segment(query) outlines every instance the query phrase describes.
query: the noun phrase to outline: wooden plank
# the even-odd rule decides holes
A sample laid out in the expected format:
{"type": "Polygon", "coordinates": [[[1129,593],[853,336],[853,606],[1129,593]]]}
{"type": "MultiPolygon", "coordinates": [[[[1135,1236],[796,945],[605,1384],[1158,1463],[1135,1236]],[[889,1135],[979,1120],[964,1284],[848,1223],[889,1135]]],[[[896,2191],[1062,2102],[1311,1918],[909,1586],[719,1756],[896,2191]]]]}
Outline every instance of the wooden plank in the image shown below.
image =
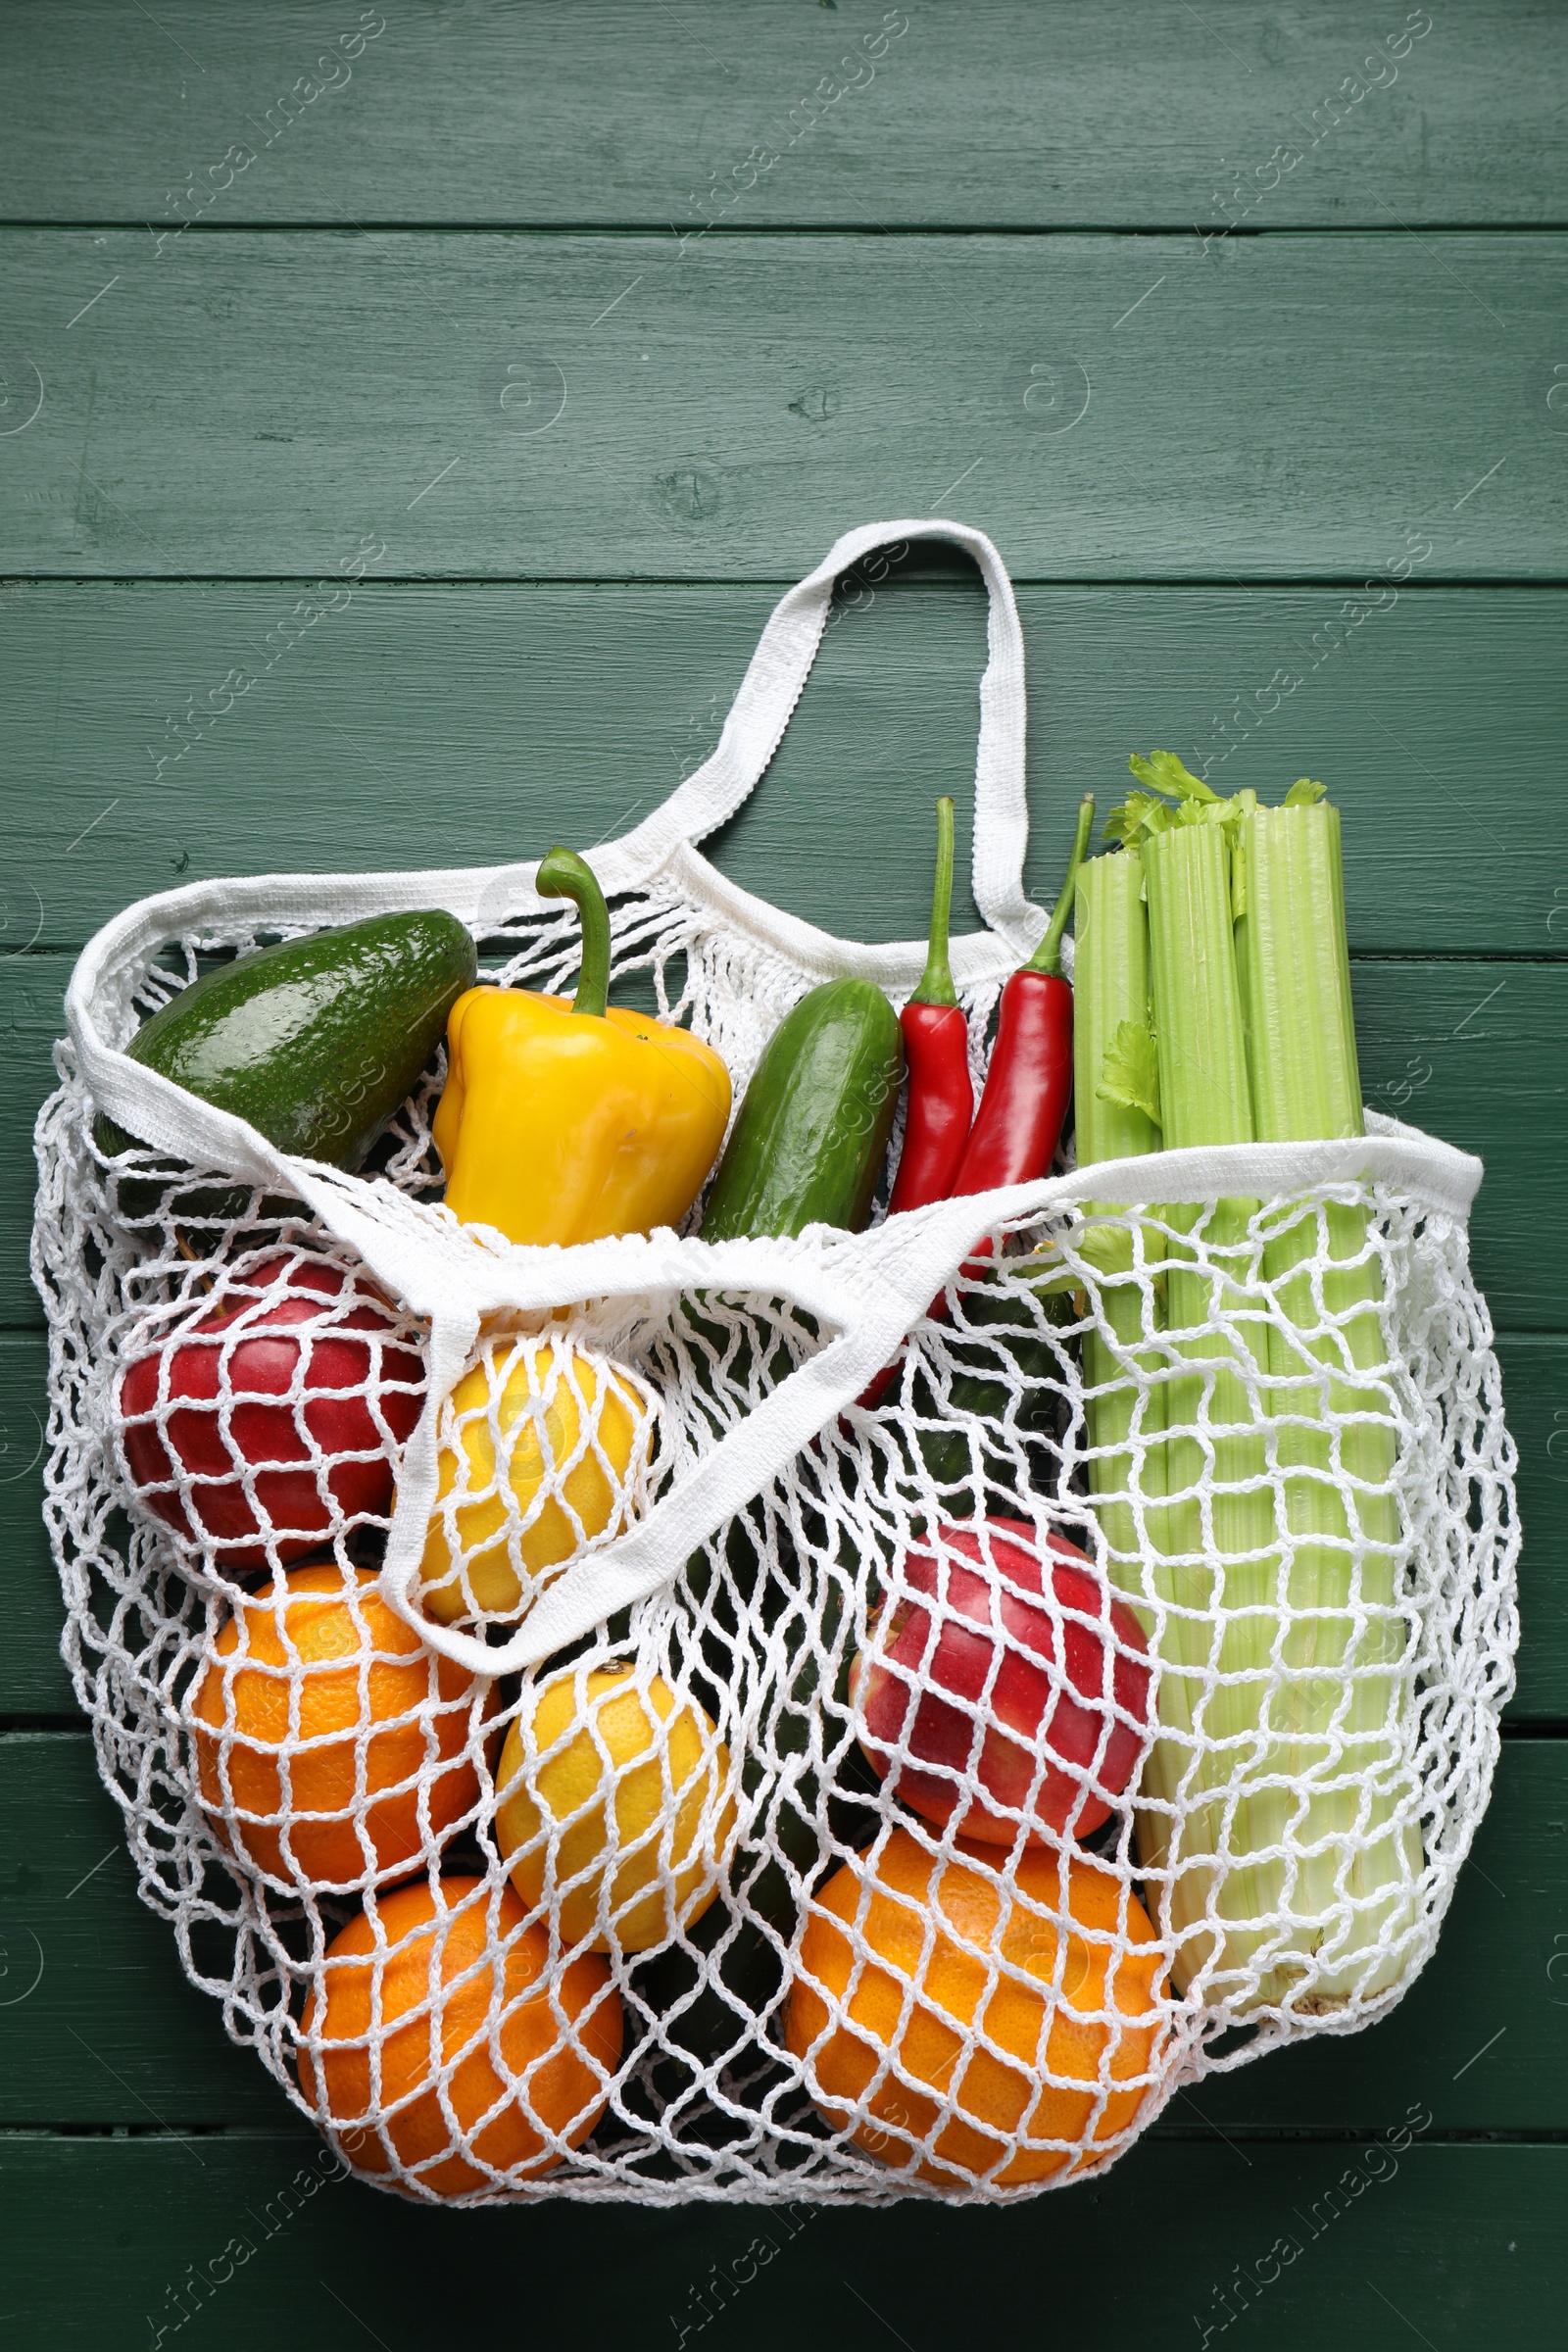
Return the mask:
{"type": "MultiPolygon", "coordinates": [[[[34,584],[0,593],[9,657],[0,674],[0,727],[14,778],[3,945],[75,948],[130,899],[185,879],[277,867],[427,866],[531,855],[559,832],[589,843],[635,821],[710,752],[776,594],[767,587],[368,587],[290,642],[268,642],[296,600],[286,585],[34,584]]],[[[1568,662],[1568,597],[1558,590],[1427,589],[1419,575],[1353,627],[1339,589],[1024,587],[1019,598],[1029,657],[1032,841],[1026,883],[1045,902],[1055,894],[1078,793],[1093,786],[1107,809],[1124,792],[1128,752],[1167,744],[1225,790],[1249,784],[1270,799],[1302,770],[1327,780],[1346,816],[1348,912],[1353,946],[1384,951],[1549,954],[1568,943],[1568,865],[1550,852],[1560,818],[1560,681],[1568,662]]],[[[881,939],[918,935],[928,910],[931,799],[949,789],[959,797],[959,904],[966,902],[968,806],[985,608],[975,574],[908,584],[913,558],[882,587],[853,583],[771,771],[720,848],[733,878],[843,933],[881,939]],[[866,869],[863,828],[874,811],[878,856],[866,869]]]]}
{"type": "Polygon", "coordinates": [[[812,2332],[825,2344],[1024,2342],[1052,2339],[1204,2346],[1248,2313],[1250,2340],[1382,2352],[1413,2333],[1436,2348],[1499,2340],[1522,2352],[1555,2352],[1560,2342],[1560,2204],[1568,2188],[1568,2152],[1560,2146],[1463,2146],[1401,2136],[1422,2117],[1389,2116],[1392,2141],[1146,2145],[1107,2176],[1004,2212],[906,2202],[873,2215],[808,2208],[604,2208],[565,2204],[479,2214],[416,2208],[328,2175],[302,2134],[257,2134],[193,2142],[8,2138],[0,2158],[9,2244],[7,2295],[20,2342],[94,2352],[107,2342],[158,2346],[187,2325],[191,2346],[266,2352],[284,2328],[292,2352],[336,2352],[365,2336],[387,2347],[488,2340],[501,2314],[525,2309],[530,2340],[572,2340],[590,2308],[596,2332],[637,2344],[692,2345],[716,2321],[715,2344],[793,2352],[812,2332]]]}
{"type": "MultiPolygon", "coordinates": [[[[1568,1329],[1568,1260],[1542,1246],[1542,1216],[1558,1190],[1568,1109],[1560,1043],[1568,1028],[1568,963],[1358,959],[1353,971],[1365,1099],[1485,1156],[1491,1171],[1476,1202],[1471,1231],[1473,1265],[1499,1328],[1550,1331],[1568,1329]]],[[[0,1078],[0,1327],[38,1327],[42,1317],[25,1270],[33,1183],[29,1134],[37,1105],[54,1082],[49,1053],[61,1027],[60,1005],[72,960],[64,956],[29,955],[0,963],[0,1018],[12,1042],[0,1078]]]]}
{"type": "MultiPolygon", "coordinates": [[[[1508,1419],[1521,1454],[1519,1496],[1526,1541],[1520,1572],[1524,1635],[1518,1665],[1518,1692],[1508,1711],[1512,1722],[1568,1720],[1568,1339],[1556,1336],[1508,1334],[1499,1343],[1508,1419]]],[[[0,1559],[4,1559],[8,1599],[7,1639],[0,1650],[0,1717],[74,1714],[74,1699],[59,1652],[63,1603],[42,1522],[40,1452],[44,1418],[46,1353],[41,1334],[0,1334],[0,1559]]]]}
{"type": "Polygon", "coordinates": [[[226,2040],[220,2008],[184,1979],[171,1929],[142,1904],[125,1845],[122,1816],[98,1780],[89,1735],[83,1731],[12,1733],[0,1740],[0,1764],[8,1798],[0,1813],[0,1941],[6,1974],[0,1984],[0,2119],[9,2124],[92,2122],[173,2130],[237,2121],[280,2122],[288,2111],[282,2095],[255,2059],[226,2040]]]}
{"type": "Polygon", "coordinates": [[[461,15],[416,1],[390,12],[282,5],[242,13],[172,0],[145,22],[133,10],[76,3],[12,11],[0,206],[13,219],[331,221],[350,206],[362,220],[519,223],[647,222],[696,231],[707,219],[756,225],[1187,223],[1262,225],[1561,220],[1568,211],[1550,109],[1561,94],[1560,20],[1542,2],[1432,12],[1343,1],[1282,9],[1218,0],[1198,15],[1146,4],[1108,12],[1086,0],[1036,11],[978,0],[961,13],[848,5],[834,13],[692,0],[673,13],[580,3],[568,11],[470,0],[461,15]]]}
{"type": "Polygon", "coordinates": [[[1552,1336],[1507,1333],[1498,1342],[1506,1416],[1520,1452],[1518,1494],[1524,1541],[1520,1566],[1522,1636],[1517,1665],[1517,1692],[1508,1712],[1512,1720],[1568,1720],[1568,1346],[1552,1336]]]}
{"type": "Polygon", "coordinates": [[[1568,1283],[1543,1262],[1542,1216],[1560,1190],[1568,1101],[1568,1077],[1560,1043],[1568,1018],[1568,964],[1426,962],[1358,961],[1352,978],[1364,1101],[1482,1156],[1489,1168],[1471,1219],[1471,1261],[1497,1327],[1522,1330],[1559,1329],[1568,1321],[1568,1283]]]}
{"type": "Polygon", "coordinates": [[[42,1518],[42,1463],[45,1446],[47,1349],[42,1334],[0,1334],[0,1557],[4,1562],[8,1607],[5,1644],[0,1649],[0,1719],[19,1716],[75,1716],[74,1695],[58,1648],[65,1610],[42,1518]]]}
{"type": "Polygon", "coordinates": [[[1437,577],[1561,578],[1568,506],[1557,397],[1563,234],[1304,234],[1201,244],[1191,236],[711,236],[700,248],[625,234],[194,234],[157,258],[147,232],[79,230],[0,236],[10,342],[42,405],[9,439],[0,568],[56,575],[339,573],[365,545],[384,575],[795,578],[853,521],[956,508],[991,531],[1028,578],[1372,577],[1418,560],[1437,577]]]}
{"type": "MultiPolygon", "coordinates": [[[[7,1803],[0,1811],[0,1931],[9,1977],[0,1980],[0,2128],[41,2122],[176,2127],[281,2117],[283,2098],[258,2062],[225,2042],[219,2007],[182,1979],[172,1932],[138,1901],[119,1810],[100,1786],[86,1732],[9,1734],[0,1740],[7,1803]]],[[[1563,2071],[1568,2054],[1568,1964],[1562,1952],[1561,1884],[1568,1853],[1568,1742],[1514,1737],[1503,1747],[1493,1800],[1430,1966],[1390,2019],[1361,2034],[1273,2054],[1178,2099],[1158,2131],[1328,2129],[1376,2130],[1419,2096],[1443,2131],[1552,2131],[1561,2127],[1563,2071]]]]}
{"type": "Polygon", "coordinates": [[[30,1229],[37,1175],[30,1137],[37,1108],[56,1084],[51,1056],[53,1040],[63,1030],[62,1000],[70,965],[67,958],[18,956],[0,965],[0,1020],[8,1049],[0,1074],[0,1231],[10,1224],[0,1248],[0,1328],[43,1328],[43,1315],[29,1273],[30,1229]],[[14,1090],[7,1101],[4,1091],[8,1085],[14,1090]]]}

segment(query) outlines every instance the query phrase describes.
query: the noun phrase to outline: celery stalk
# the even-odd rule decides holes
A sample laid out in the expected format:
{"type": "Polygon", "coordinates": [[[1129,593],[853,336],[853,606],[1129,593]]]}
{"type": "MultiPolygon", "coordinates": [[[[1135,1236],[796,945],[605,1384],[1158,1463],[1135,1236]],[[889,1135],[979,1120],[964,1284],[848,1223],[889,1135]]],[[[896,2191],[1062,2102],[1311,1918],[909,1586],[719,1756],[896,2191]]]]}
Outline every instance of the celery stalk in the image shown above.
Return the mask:
{"type": "MultiPolygon", "coordinates": [[[[1167,1220],[1178,1233],[1202,1225],[1204,1260],[1171,1244],[1166,1306],[1172,1361],[1165,1405],[1165,1506],[1153,1519],[1160,1595],[1171,1606],[1160,1631],[1159,1720],[1172,1737],[1156,1742],[1146,1770],[1139,1833],[1146,1859],[1173,1869],[1169,1916],[1185,1935],[1176,1973],[1189,1980],[1214,1949],[1217,1931],[1203,1925],[1210,1906],[1228,1924],[1218,1938],[1221,1970],[1246,1964],[1251,1922],[1276,1904],[1269,1873],[1247,1859],[1261,1843],[1232,1812],[1236,1788],[1255,1749],[1268,1665],[1268,1610],[1278,1579],[1278,1542],[1263,1418],[1244,1376],[1255,1369],[1246,1342],[1204,1329],[1215,1311],[1245,1308],[1254,1200],[1172,1206],[1167,1220]],[[1182,1833],[1172,1839],[1173,1812],[1180,1808],[1182,1833]],[[1224,1564],[1216,1581],[1204,1554],[1224,1564]]],[[[1199,820],[1159,831],[1144,844],[1163,1130],[1169,1149],[1251,1141],[1253,1130],[1247,1039],[1233,941],[1231,826],[1199,820]]]]}
{"type": "MultiPolygon", "coordinates": [[[[1285,1470],[1290,1622],[1280,1656],[1293,1679],[1270,1697],[1268,1775],[1311,1791],[1303,1806],[1283,1785],[1250,1801],[1298,1857],[1294,1885],[1280,1891],[1305,1952],[1320,1946],[1322,1915],[1348,1894],[1356,1906],[1354,1932],[1312,1985],[1312,2006],[1327,2009],[1398,1981],[1406,1955],[1393,1950],[1368,1968],[1381,1936],[1396,1938],[1413,1921],[1414,1884],[1423,1865],[1416,1794],[1401,1753],[1404,1630],[1397,1611],[1399,1510],[1390,1491],[1396,1433],[1373,1391],[1334,1374],[1375,1372],[1387,1362],[1379,1318],[1380,1269],[1367,1255],[1367,1215],[1360,1206],[1327,1203],[1320,1214],[1328,1254],[1343,1269],[1322,1275],[1320,1314],[1308,1272],[1291,1273],[1319,1248],[1319,1213],[1307,1212],[1267,1243],[1262,1265],[1291,1328],[1268,1330],[1279,1462],[1285,1470]],[[1353,1510],[1347,1509],[1324,1411],[1357,1416],[1339,1430],[1339,1468],[1356,1483],[1353,1510]],[[1355,1605],[1377,1612],[1357,1630],[1355,1605]]],[[[1345,924],[1338,810],[1322,803],[1256,810],[1243,819],[1249,1020],[1257,1137],[1270,1143],[1363,1133],[1345,924]]],[[[1263,1997],[1278,1999],[1306,1972],[1288,1947],[1277,1957],[1263,1997]]]]}
{"type": "MultiPolygon", "coordinates": [[[[1115,1099],[1106,1089],[1106,1056],[1124,1024],[1142,1029],[1148,1014],[1148,930],[1140,855],[1132,850],[1085,861],[1079,868],[1075,909],[1074,1048],[1075,1149],[1079,1164],[1150,1153],[1158,1148],[1158,1130],[1147,1109],[1115,1099]]],[[[1145,1258],[1156,1254],[1159,1238],[1132,1223],[1096,1228],[1084,1245],[1104,1278],[1098,1288],[1098,1308],[1116,1344],[1092,1328],[1083,1341],[1089,1487],[1110,1559],[1111,1574],[1138,1601],[1144,1599],[1140,1563],[1143,1548],[1132,1492],[1150,1493],[1150,1470],[1158,1463],[1159,1389],[1145,1394],[1140,1412],[1138,1384],[1125,1375],[1125,1359],[1154,1328],[1145,1318],[1145,1285],[1134,1278],[1135,1233],[1141,1232],[1145,1258]]],[[[1119,1215],[1114,1203],[1090,1202],[1090,1215],[1119,1215]]],[[[1140,1612],[1149,1631],[1150,1611],[1140,1612]]]]}
{"type": "MultiPolygon", "coordinates": [[[[1188,1241],[1203,1212],[1179,1204],[1165,1211],[1164,1330],[1141,1361],[1158,1363],[1164,1439],[1143,1465],[1147,1558],[1128,1561],[1119,1504],[1102,1508],[1119,1583],[1143,1595],[1159,1664],[1158,1730],[1142,1781],[1135,1822],[1146,1868],[1166,1878],[1179,1987],[1209,1964],[1209,1999],[1242,2008],[1284,2001],[1327,2013],[1396,1983],[1421,1867],[1418,1793],[1403,1758],[1404,1631],[1397,1607],[1401,1520],[1391,1487],[1396,1434],[1375,1376],[1385,1365],[1379,1273],[1359,1207],[1289,1210],[1257,1242],[1255,1201],[1222,1200],[1202,1221],[1203,1259],[1188,1241]],[[1324,1922],[1349,1898],[1354,1920],[1329,1944],[1324,1922]],[[1205,1329],[1216,1304],[1226,1308],[1227,1335],[1205,1329]],[[1240,2002],[1236,1979],[1256,1973],[1257,1990],[1240,2002]],[[1310,1273],[1322,1233],[1328,1265],[1310,1273]]],[[[1127,1109],[1147,1087],[1168,1147],[1328,1138],[1361,1133],[1337,815],[1303,778],[1282,809],[1259,811],[1250,792],[1226,804],[1165,753],[1131,764],[1145,786],[1110,821],[1129,849],[1085,870],[1077,989],[1079,1164],[1149,1143],[1127,1109]],[[1157,1087],[1130,1030],[1147,977],[1157,1046],[1157,1087]],[[1131,858],[1138,842],[1148,905],[1147,976],[1131,858]],[[1097,948],[1093,919],[1119,890],[1120,933],[1107,921],[1097,948]]],[[[1091,1333],[1085,1351],[1094,1490],[1125,1477],[1119,1448],[1134,1426],[1132,1400],[1099,1389],[1107,1344],[1091,1333]]],[[[1100,1310],[1121,1339],[1111,1286],[1100,1310]]]]}

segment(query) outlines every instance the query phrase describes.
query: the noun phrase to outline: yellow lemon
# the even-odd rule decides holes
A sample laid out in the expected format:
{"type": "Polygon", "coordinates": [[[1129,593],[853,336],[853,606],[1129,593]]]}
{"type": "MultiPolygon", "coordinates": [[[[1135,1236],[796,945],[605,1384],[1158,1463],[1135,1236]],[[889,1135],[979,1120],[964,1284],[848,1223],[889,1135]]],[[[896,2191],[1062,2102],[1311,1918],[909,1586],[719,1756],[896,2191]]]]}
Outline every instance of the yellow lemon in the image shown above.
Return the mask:
{"type": "Polygon", "coordinates": [[[498,1779],[497,1839],[516,1890],[531,1911],[543,1901],[549,1860],[563,1939],[597,1950],[644,1951],[700,1918],[712,1902],[737,1815],[727,1751],[707,1712],[655,1676],[645,1694],[637,1690],[630,1667],[612,1667],[585,1674],[568,1667],[539,1686],[507,1735],[498,1779]],[[527,1766],[524,1720],[531,1720],[534,1766],[527,1766]],[[602,1897],[609,1928],[600,1925],[602,1897]]]}
{"type": "Polygon", "coordinates": [[[560,1334],[537,1339],[502,1334],[489,1339],[441,1410],[438,1503],[429,1523],[421,1563],[421,1600],[428,1615],[444,1625],[466,1615],[517,1615],[534,1595],[535,1580],[571,1559],[595,1537],[618,1531],[635,1513],[656,1429],[652,1399],[627,1368],[577,1350],[560,1334]]]}

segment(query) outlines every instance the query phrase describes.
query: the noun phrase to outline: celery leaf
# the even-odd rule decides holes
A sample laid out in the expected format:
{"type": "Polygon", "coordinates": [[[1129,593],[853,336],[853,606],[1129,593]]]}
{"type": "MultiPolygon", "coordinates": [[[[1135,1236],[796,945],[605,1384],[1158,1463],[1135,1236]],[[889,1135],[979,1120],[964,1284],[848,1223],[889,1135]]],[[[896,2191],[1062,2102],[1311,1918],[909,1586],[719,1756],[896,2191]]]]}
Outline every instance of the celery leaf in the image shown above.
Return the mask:
{"type": "Polygon", "coordinates": [[[1129,793],[1125,802],[1109,812],[1102,828],[1103,838],[1131,846],[1144,834],[1164,830],[1174,819],[1174,813],[1164,802],[1143,793],[1129,793]]]}
{"type": "Polygon", "coordinates": [[[1291,786],[1282,805],[1286,807],[1302,807],[1311,806],[1326,799],[1326,787],[1321,783],[1302,776],[1291,786]]]}
{"type": "Polygon", "coordinates": [[[1217,802],[1222,798],[1186,767],[1177,755],[1155,749],[1146,760],[1135,754],[1129,759],[1129,767],[1141,783],[1152,791],[1181,802],[1217,802]]]}
{"type": "Polygon", "coordinates": [[[1107,1040],[1097,1093],[1102,1100],[1143,1112],[1155,1126],[1161,1125],[1155,1041],[1149,1025],[1124,1019],[1107,1040]]]}
{"type": "Polygon", "coordinates": [[[1073,1234],[1073,1244],[1080,1261],[1101,1277],[1130,1275],[1134,1268],[1134,1250],[1132,1231],[1123,1221],[1097,1221],[1080,1226],[1073,1234]]]}
{"type": "Polygon", "coordinates": [[[1239,821],[1240,810],[1233,800],[1215,798],[1204,802],[1185,801],[1173,813],[1173,823],[1178,826],[1215,825],[1224,828],[1234,828],[1239,821]]]}

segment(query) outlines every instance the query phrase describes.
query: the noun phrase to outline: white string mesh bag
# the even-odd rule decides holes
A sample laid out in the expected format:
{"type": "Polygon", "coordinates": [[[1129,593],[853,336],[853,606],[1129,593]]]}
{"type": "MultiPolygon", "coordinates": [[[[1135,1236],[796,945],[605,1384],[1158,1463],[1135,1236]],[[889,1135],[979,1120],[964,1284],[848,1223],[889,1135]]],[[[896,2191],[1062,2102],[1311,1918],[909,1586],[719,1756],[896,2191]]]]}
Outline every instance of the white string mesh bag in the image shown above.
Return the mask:
{"type": "MultiPolygon", "coordinates": [[[[1016,2198],[1114,2160],[1183,2083],[1310,2033],[1354,2031],[1388,2010],[1427,1959],[1489,1793],[1516,1639],[1514,1457],[1464,1228],[1480,1163],[1386,1119],[1354,1141],[1155,1154],[845,1232],[713,1244],[672,1234],[525,1250],[444,1210],[430,1130],[440,1057],[357,1177],[292,1158],[119,1051],[208,955],[396,908],[443,906],[472,929],[497,982],[559,990],[576,964],[575,924],[519,867],[216,882],[143,902],[97,935],[73,977],[58,1091],[39,1116],[34,1269],[52,1331],[47,1516],[69,1609],[64,1648],[149,1902],[173,1923],[185,1971],[364,2174],[416,2198],[1016,2198]],[[111,1163],[92,1141],[102,1111],[147,1146],[111,1163]]],[[[611,901],[613,964],[722,1053],[739,1097],[776,1022],[811,984],[852,971],[906,999],[925,949],[840,943],[738,891],[692,846],[735,809],[767,765],[811,663],[838,573],[893,539],[947,536],[976,556],[992,600],[976,783],[975,896],[990,928],[953,947],[978,1070],[999,987],[1042,929],[1024,896],[1023,650],[1008,582],[990,541],[956,524],[902,521],[851,533],[771,618],[711,760],[594,865],[611,901]]]]}

